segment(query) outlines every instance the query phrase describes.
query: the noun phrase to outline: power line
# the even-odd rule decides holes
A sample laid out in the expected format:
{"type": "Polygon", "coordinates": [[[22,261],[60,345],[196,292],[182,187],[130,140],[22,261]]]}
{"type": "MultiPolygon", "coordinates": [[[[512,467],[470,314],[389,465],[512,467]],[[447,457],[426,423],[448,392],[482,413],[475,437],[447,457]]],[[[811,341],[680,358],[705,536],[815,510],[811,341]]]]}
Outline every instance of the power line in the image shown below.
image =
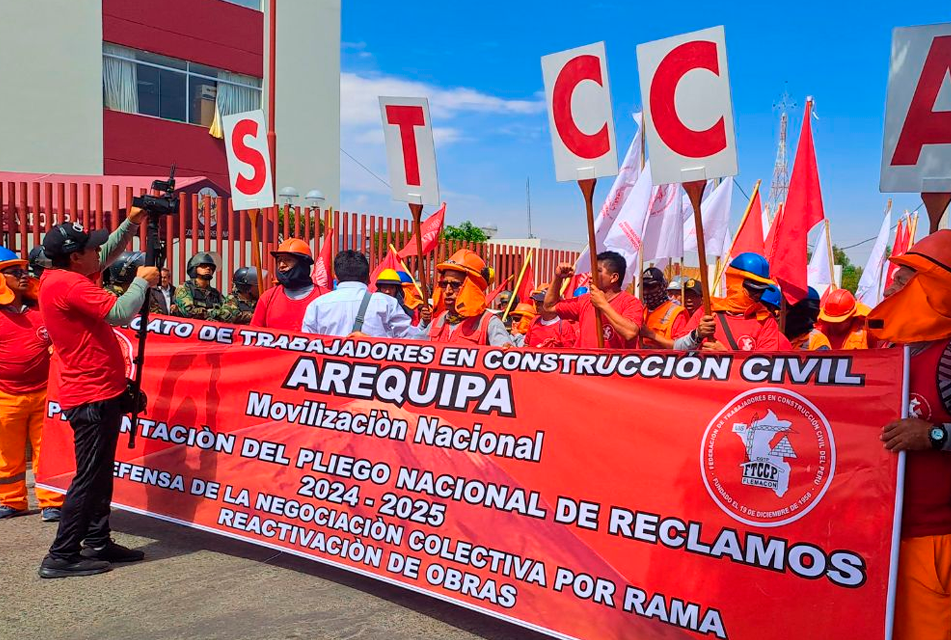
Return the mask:
{"type": "Polygon", "coordinates": [[[389,184],[382,178],[370,169],[341,147],[340,151],[358,165],[383,184],[389,189],[391,188],[389,184]]]}
{"type": "MultiPolygon", "coordinates": [[[[842,247],[838,248],[843,251],[863,245],[875,240],[879,237],[877,235],[866,239],[854,244],[842,247]]],[[[922,202],[918,207],[910,213],[917,213],[925,203],[922,202]]],[[[897,223],[891,227],[891,230],[895,230],[899,224],[897,223]]]]}

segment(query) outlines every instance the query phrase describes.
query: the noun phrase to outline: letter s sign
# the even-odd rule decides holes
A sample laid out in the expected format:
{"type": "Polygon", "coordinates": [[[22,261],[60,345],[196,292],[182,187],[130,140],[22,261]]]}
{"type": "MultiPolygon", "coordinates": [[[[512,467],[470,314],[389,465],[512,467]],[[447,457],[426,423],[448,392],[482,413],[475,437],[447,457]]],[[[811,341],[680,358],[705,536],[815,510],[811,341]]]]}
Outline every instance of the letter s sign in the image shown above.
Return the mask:
{"type": "Polygon", "coordinates": [[[259,110],[225,116],[222,120],[232,196],[234,210],[246,210],[273,206],[274,200],[272,177],[263,111],[259,110]]]}
{"type": "Polygon", "coordinates": [[[652,179],[656,185],[732,176],[737,173],[737,164],[731,98],[723,27],[717,27],[637,46],[637,53],[642,97],[644,101],[647,142],[650,150],[652,179]]]}

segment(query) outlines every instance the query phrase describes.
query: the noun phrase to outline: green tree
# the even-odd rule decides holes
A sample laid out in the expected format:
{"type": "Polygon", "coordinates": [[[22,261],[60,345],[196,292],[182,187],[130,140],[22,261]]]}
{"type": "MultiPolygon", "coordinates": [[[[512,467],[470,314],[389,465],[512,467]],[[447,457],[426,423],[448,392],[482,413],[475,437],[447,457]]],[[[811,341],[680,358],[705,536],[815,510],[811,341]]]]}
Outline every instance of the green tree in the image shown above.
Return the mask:
{"type": "Polygon", "coordinates": [[[488,241],[488,237],[483,230],[473,224],[469,221],[465,221],[458,226],[446,225],[442,233],[442,240],[452,240],[468,242],[483,243],[488,241]]]}
{"type": "Polygon", "coordinates": [[[854,294],[856,290],[862,275],[863,269],[853,264],[844,251],[837,246],[833,245],[833,255],[835,263],[842,266],[842,287],[848,290],[854,294]]]}

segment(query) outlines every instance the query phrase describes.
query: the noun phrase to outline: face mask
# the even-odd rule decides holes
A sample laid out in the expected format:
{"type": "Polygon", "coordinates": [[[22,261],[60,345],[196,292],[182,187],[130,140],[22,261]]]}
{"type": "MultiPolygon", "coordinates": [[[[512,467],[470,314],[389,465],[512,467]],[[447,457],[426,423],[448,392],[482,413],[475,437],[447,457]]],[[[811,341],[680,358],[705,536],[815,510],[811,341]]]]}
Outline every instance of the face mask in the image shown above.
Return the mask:
{"type": "Polygon", "coordinates": [[[521,317],[518,321],[513,324],[513,332],[520,334],[526,334],[530,327],[533,319],[532,317],[526,315],[521,317]]]}
{"type": "Polygon", "coordinates": [[[669,297],[665,289],[661,288],[654,291],[645,290],[644,295],[644,301],[649,310],[654,310],[663,304],[668,301],[669,297]]]}
{"type": "Polygon", "coordinates": [[[303,261],[299,261],[292,267],[285,272],[277,271],[276,278],[281,285],[288,289],[299,289],[304,287],[312,282],[310,275],[310,265],[303,261]]]}

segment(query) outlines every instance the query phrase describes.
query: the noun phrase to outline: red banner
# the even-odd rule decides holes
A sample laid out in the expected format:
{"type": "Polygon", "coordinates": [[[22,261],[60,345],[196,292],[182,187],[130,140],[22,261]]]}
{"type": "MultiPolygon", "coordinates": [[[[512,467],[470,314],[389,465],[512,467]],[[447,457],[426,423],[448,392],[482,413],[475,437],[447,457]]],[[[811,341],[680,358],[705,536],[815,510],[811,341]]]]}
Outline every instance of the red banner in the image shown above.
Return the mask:
{"type": "MultiPolygon", "coordinates": [[[[151,320],[145,378],[150,410],[139,422],[136,450],[119,441],[115,505],[292,553],[413,589],[559,637],[607,640],[669,638],[830,638],[847,622],[850,637],[884,638],[898,459],[880,446],[880,427],[900,415],[901,353],[896,350],[756,355],[509,350],[388,341],[343,341],[161,317],[151,320]]],[[[44,486],[65,489],[73,473],[71,434],[51,391],[41,474],[44,486]]],[[[133,333],[118,331],[131,356],[133,333]]]]}

